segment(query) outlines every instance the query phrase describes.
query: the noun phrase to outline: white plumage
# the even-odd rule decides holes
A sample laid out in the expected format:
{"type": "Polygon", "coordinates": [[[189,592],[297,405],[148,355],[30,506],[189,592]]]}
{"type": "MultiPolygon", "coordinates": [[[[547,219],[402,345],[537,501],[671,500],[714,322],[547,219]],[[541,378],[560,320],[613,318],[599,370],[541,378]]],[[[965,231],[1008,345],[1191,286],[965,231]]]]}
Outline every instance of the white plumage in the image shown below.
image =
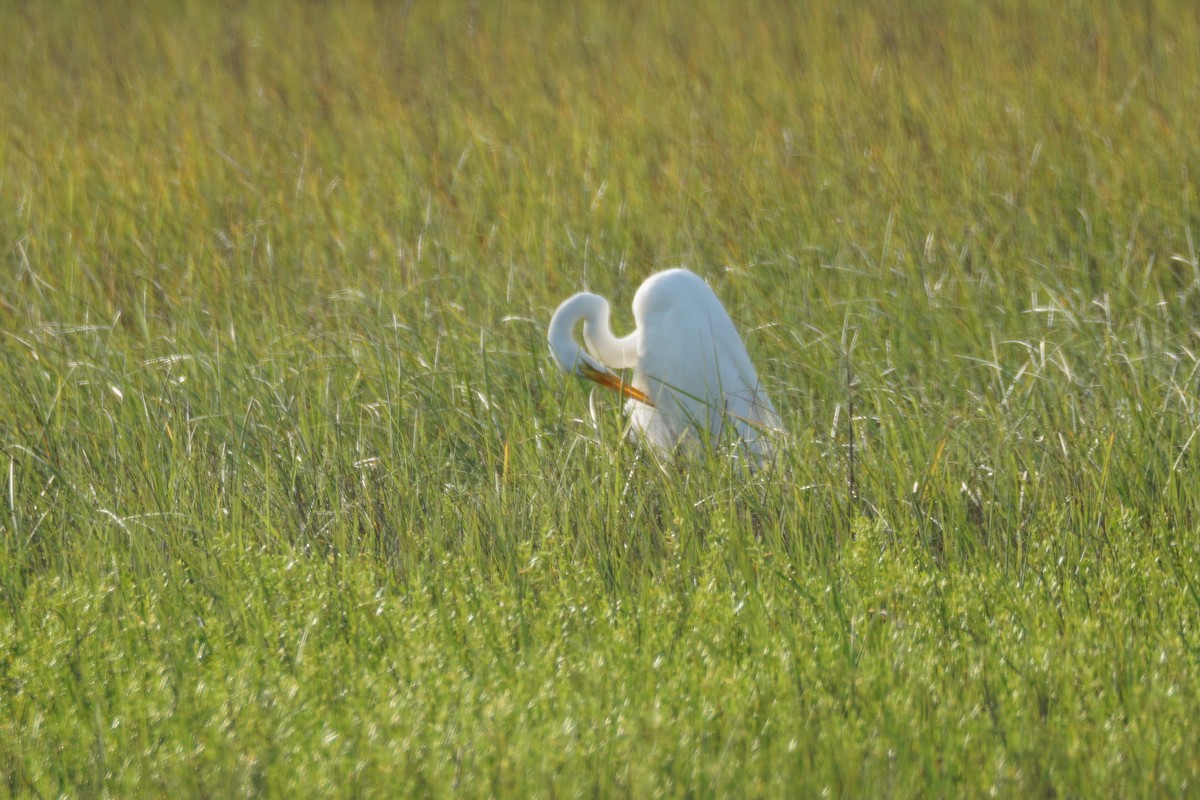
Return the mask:
{"type": "Polygon", "coordinates": [[[609,324],[610,307],[607,299],[591,293],[574,294],[558,307],[549,325],[548,340],[555,360],[565,372],[589,379],[629,396],[627,407],[634,429],[652,446],[665,451],[700,441],[713,445],[735,440],[739,450],[758,463],[773,452],[770,434],[780,428],[779,419],[760,381],[736,329],[717,297],[702,279],[685,269],[673,269],[652,275],[638,289],[632,301],[636,330],[623,338],[615,337],[609,324]],[[581,348],[572,335],[581,319],[587,350],[581,348]],[[615,369],[633,369],[632,380],[627,384],[611,372],[615,369]]]}

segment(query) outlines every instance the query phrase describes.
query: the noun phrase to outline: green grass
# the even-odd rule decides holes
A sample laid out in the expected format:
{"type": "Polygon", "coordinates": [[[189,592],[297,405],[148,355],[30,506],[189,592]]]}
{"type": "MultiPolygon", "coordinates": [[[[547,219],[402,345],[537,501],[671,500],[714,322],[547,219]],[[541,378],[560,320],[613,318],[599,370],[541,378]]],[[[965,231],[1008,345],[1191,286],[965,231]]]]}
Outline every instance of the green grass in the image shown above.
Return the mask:
{"type": "Polygon", "coordinates": [[[1200,792],[1200,257],[1200,127],[1200,15],[1188,1],[1110,2],[725,3],[196,3],[0,3],[0,254],[0,795],[539,796],[1173,796],[1200,792]],[[554,305],[584,286],[612,297],[621,330],[637,283],[657,269],[683,264],[707,277],[736,320],[788,428],[778,465],[748,479],[717,455],[659,470],[626,441],[618,401],[558,374],[543,336],[554,305]]]}

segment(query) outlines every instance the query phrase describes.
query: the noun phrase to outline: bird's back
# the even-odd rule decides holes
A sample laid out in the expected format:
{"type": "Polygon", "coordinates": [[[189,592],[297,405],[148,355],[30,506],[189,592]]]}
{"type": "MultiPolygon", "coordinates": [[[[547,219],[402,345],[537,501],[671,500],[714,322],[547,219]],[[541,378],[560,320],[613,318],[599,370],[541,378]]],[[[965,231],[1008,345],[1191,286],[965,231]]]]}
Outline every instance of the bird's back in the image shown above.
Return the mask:
{"type": "Polygon", "coordinates": [[[720,301],[702,279],[687,270],[675,269],[651,277],[638,289],[633,302],[634,314],[641,337],[634,383],[654,398],[655,408],[633,403],[634,423],[653,444],[667,449],[698,434],[718,443],[732,428],[740,442],[758,457],[771,451],[767,431],[779,429],[779,419],[759,380],[742,341],[720,301]]]}

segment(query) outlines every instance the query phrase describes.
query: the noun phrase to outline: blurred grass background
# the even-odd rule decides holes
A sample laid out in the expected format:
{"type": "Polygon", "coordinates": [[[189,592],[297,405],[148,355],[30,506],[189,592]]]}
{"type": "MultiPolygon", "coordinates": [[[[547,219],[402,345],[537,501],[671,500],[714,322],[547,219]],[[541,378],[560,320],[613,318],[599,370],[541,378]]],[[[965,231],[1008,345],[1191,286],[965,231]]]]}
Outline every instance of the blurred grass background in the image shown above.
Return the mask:
{"type": "Polygon", "coordinates": [[[6,276],[0,295],[0,600],[0,784],[14,795],[79,794],[872,794],[1189,794],[1198,779],[1196,399],[1199,262],[1194,177],[1200,165],[1200,10],[1186,2],[750,3],[634,3],[1,3],[0,232],[6,276]],[[584,287],[611,297],[621,329],[636,285],[654,270],[683,264],[706,276],[735,318],[789,428],[781,463],[747,483],[718,458],[661,471],[624,442],[619,405],[560,376],[545,352],[544,326],[558,301],[584,287]]]}

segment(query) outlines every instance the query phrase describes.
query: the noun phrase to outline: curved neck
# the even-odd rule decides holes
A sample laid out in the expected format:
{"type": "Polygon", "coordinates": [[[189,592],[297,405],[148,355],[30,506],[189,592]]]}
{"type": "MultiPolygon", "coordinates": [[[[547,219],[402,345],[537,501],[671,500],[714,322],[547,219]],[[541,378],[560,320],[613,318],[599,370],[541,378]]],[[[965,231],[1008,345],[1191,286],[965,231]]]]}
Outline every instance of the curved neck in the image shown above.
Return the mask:
{"type": "Polygon", "coordinates": [[[631,368],[637,364],[638,331],[619,339],[614,336],[609,323],[610,311],[609,303],[601,296],[589,293],[579,293],[569,298],[558,307],[551,321],[548,332],[549,343],[564,369],[570,369],[570,364],[563,364],[563,356],[571,356],[577,361],[579,349],[572,336],[576,323],[583,320],[583,337],[589,348],[605,366],[615,369],[631,368]]]}

